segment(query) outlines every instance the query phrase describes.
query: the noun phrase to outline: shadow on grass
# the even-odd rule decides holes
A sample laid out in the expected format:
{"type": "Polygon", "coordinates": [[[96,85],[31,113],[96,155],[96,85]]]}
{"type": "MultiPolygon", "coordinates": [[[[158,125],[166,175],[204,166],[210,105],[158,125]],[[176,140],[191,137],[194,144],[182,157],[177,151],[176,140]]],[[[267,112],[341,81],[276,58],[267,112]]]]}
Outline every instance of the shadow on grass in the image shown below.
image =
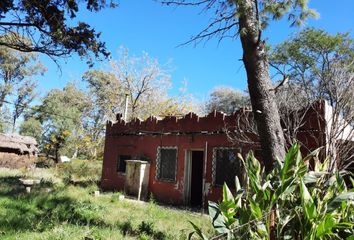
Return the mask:
{"type": "Polygon", "coordinates": [[[70,181],[69,184],[71,184],[71,185],[80,187],[84,188],[94,185],[100,186],[100,181],[84,180],[80,180],[82,181],[70,181]]]}
{"type": "Polygon", "coordinates": [[[19,177],[0,177],[0,197],[7,196],[15,196],[17,195],[25,192],[25,188],[19,179],[19,177]]]}
{"type": "Polygon", "coordinates": [[[148,222],[142,221],[137,228],[138,229],[134,229],[132,223],[128,220],[118,224],[117,226],[121,232],[123,236],[140,236],[142,235],[149,236],[153,239],[158,240],[163,240],[168,239],[168,237],[165,233],[161,231],[157,231],[154,229],[154,225],[152,222],[148,222]]]}
{"type": "MultiPolygon", "coordinates": [[[[28,194],[18,177],[2,177],[0,180],[0,233],[11,233],[28,231],[39,232],[52,229],[56,226],[65,223],[77,226],[90,226],[102,229],[107,228],[119,231],[125,236],[130,236],[137,237],[142,235],[149,236],[151,239],[162,240],[170,238],[163,232],[157,231],[152,223],[142,221],[135,229],[129,220],[118,220],[115,224],[110,224],[104,221],[104,217],[106,213],[106,208],[88,201],[80,201],[71,197],[67,196],[67,188],[57,188],[49,183],[42,183],[37,186],[28,194]],[[51,192],[46,191],[47,188],[52,188],[51,192]]],[[[92,185],[92,180],[86,183],[74,184],[77,186],[84,187],[92,185]]]]}
{"type": "Polygon", "coordinates": [[[64,222],[77,225],[93,225],[99,227],[105,227],[109,226],[102,220],[101,216],[104,209],[87,201],[82,202],[64,195],[66,194],[63,191],[54,189],[52,192],[47,192],[48,187],[54,187],[49,183],[42,183],[34,187],[30,194],[26,193],[25,188],[20,181],[18,177],[8,177],[4,178],[0,178],[0,209],[0,230],[4,231],[8,230],[15,231],[25,231],[27,230],[42,231],[64,222]]]}

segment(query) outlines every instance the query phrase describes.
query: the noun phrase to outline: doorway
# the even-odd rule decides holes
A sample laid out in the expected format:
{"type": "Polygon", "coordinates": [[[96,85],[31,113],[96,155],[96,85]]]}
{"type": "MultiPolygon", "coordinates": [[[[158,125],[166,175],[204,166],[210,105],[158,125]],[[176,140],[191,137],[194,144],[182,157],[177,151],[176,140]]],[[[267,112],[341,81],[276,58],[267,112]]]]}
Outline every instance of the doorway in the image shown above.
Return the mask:
{"type": "Polygon", "coordinates": [[[203,195],[203,166],[204,152],[202,151],[191,151],[191,159],[190,157],[191,162],[190,167],[191,165],[190,178],[190,205],[193,207],[202,207],[203,195]]]}

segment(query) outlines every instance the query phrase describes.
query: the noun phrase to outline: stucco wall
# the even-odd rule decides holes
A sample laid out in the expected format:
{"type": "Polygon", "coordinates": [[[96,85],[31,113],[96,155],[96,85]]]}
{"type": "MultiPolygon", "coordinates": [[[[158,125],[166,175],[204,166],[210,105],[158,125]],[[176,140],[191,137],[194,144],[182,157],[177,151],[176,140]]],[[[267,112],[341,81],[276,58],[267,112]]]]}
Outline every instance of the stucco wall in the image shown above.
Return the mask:
{"type": "MultiPolygon", "coordinates": [[[[213,148],[218,147],[228,147],[240,148],[243,156],[250,150],[260,149],[257,143],[250,145],[244,144],[235,146],[228,139],[224,131],[225,126],[233,126],[238,118],[239,114],[246,114],[240,110],[233,115],[229,116],[216,112],[212,113],[205,117],[200,118],[194,114],[187,115],[183,118],[169,117],[159,121],[154,118],[150,118],[143,122],[137,120],[127,123],[122,120],[120,115],[117,116],[117,123],[107,123],[105,147],[101,184],[103,189],[108,190],[124,190],[125,175],[116,171],[117,167],[117,160],[119,155],[143,156],[148,158],[150,162],[149,190],[156,200],[175,205],[185,204],[184,194],[185,190],[185,160],[187,150],[203,150],[206,155],[203,161],[207,161],[204,179],[204,191],[205,195],[204,202],[206,204],[208,200],[217,201],[221,199],[221,187],[214,186],[212,182],[212,166],[213,148]],[[177,174],[175,182],[164,182],[156,179],[156,162],[157,150],[159,146],[166,147],[177,147],[177,174]]],[[[309,111],[305,116],[306,123],[302,128],[298,136],[299,140],[307,145],[302,147],[303,152],[308,152],[320,146],[324,143],[323,136],[324,122],[317,117],[323,113],[320,103],[315,111],[309,111]]]]}

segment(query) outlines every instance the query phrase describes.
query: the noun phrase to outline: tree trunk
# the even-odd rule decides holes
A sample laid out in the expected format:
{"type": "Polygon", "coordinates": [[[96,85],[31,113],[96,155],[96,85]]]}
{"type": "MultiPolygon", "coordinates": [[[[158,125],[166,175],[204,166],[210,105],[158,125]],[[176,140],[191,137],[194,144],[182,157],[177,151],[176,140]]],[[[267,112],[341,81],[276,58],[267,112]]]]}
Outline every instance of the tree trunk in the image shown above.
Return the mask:
{"type": "Polygon", "coordinates": [[[55,160],[54,161],[56,164],[59,163],[59,149],[57,146],[55,149],[55,160]]]}
{"type": "Polygon", "coordinates": [[[269,65],[267,59],[265,48],[265,43],[261,39],[261,32],[258,27],[259,23],[256,2],[253,0],[242,0],[240,1],[235,1],[240,15],[239,20],[239,28],[241,41],[243,49],[243,61],[247,72],[248,86],[254,117],[256,122],[262,150],[263,159],[267,171],[271,170],[278,157],[281,161],[285,155],[285,143],[282,128],[280,122],[280,118],[276,104],[274,100],[274,91],[270,88],[272,87],[269,72],[269,65]]]}

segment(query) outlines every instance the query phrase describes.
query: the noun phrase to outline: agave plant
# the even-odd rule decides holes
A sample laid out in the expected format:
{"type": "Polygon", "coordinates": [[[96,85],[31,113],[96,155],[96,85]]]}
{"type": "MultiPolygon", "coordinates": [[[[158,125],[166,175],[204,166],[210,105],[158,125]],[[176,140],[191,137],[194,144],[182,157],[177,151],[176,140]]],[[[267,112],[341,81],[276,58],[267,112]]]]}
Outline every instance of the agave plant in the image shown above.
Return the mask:
{"type": "MultiPolygon", "coordinates": [[[[240,183],[240,179],[236,177],[236,186],[233,192],[224,183],[223,190],[223,197],[221,203],[209,202],[209,215],[213,226],[219,235],[210,239],[289,239],[304,240],[327,239],[341,239],[354,240],[354,189],[348,189],[343,177],[346,172],[326,172],[328,159],[322,162],[318,159],[319,150],[314,151],[306,157],[302,158],[299,144],[295,144],[289,149],[284,160],[279,162],[272,172],[266,174],[258,161],[250,151],[245,160],[239,155],[244,167],[244,178],[240,183]],[[310,161],[313,171],[308,167],[310,161]]],[[[194,230],[190,235],[190,239],[195,235],[204,240],[208,239],[201,231],[199,227],[192,223],[194,230]]],[[[350,175],[351,185],[354,185],[353,180],[350,175]]]]}

